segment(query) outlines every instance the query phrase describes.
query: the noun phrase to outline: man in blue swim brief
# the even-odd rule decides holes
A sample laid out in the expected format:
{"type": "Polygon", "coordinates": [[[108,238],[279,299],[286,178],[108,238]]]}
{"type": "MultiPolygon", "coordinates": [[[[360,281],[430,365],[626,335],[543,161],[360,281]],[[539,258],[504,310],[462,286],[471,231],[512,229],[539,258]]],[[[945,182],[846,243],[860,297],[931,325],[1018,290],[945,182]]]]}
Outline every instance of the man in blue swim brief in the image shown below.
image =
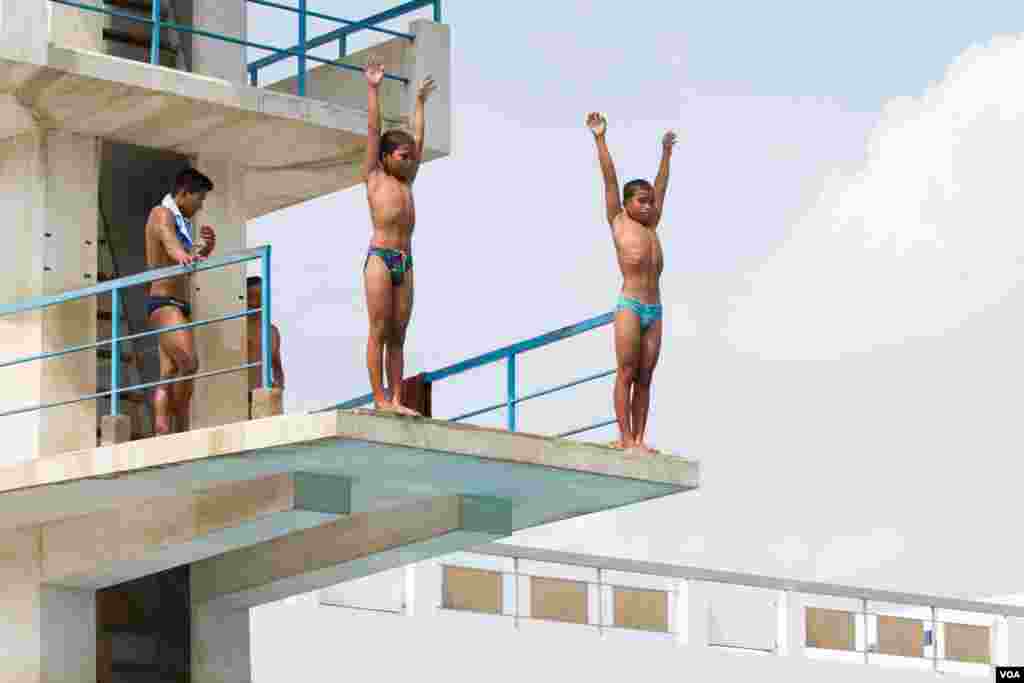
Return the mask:
{"type": "Polygon", "coordinates": [[[664,260],[657,229],[661,219],[668,185],[670,160],[676,137],[671,130],[663,135],[661,163],[654,185],[645,180],[633,180],[625,184],[620,201],[617,174],[605,140],[607,122],[601,114],[592,113],[587,116],[586,124],[594,135],[604,184],[605,207],[624,283],[616,307],[614,327],[617,367],[614,401],[620,437],[615,446],[653,452],[645,441],[652,378],[660,353],[663,326],[660,281],[664,260]]]}
{"type": "MultiPolygon", "coordinates": [[[[190,265],[209,256],[214,251],[216,236],[212,227],[204,226],[196,234],[191,221],[201,209],[207,193],[214,188],[211,180],[194,169],[188,168],[177,175],[173,191],[151,210],[145,229],[146,258],[149,269],[178,265],[190,265]]],[[[184,324],[190,321],[191,311],[188,299],[189,275],[180,276],[151,282],[146,304],[148,320],[153,328],[161,328],[184,324]]],[[[157,386],[153,395],[155,433],[159,435],[187,429],[193,381],[187,380],[157,386]]],[[[161,380],[190,376],[198,371],[198,362],[191,328],[158,334],[161,380]]]]}

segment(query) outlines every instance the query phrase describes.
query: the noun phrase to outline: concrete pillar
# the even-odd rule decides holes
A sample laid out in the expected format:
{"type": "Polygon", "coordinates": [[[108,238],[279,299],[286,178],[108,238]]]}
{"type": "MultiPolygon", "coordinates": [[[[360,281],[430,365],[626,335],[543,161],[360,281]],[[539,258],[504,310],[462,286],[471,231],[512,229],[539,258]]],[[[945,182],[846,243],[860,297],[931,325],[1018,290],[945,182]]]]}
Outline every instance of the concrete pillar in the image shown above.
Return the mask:
{"type": "Polygon", "coordinates": [[[1018,665],[1024,661],[1024,618],[1014,617],[1007,617],[1002,631],[1002,635],[1005,645],[1006,660],[1001,664],[1008,665],[1018,665]]]}
{"type": "Polygon", "coordinates": [[[94,592],[41,585],[42,561],[41,533],[38,529],[0,531],[0,615],[0,680],[13,683],[96,683],[96,644],[94,592]]]}
{"type": "Polygon", "coordinates": [[[51,2],[18,0],[0,0],[0,44],[5,58],[40,65],[46,65],[48,57],[48,49],[51,2]]]}
{"type": "Polygon", "coordinates": [[[805,602],[802,594],[787,590],[784,594],[785,618],[785,632],[784,636],[785,652],[781,653],[788,656],[803,657],[806,641],[806,631],[805,602]]]}
{"type": "Polygon", "coordinates": [[[406,600],[407,604],[407,615],[417,617],[436,617],[438,607],[442,604],[442,597],[443,569],[439,561],[431,559],[417,563],[408,570],[412,572],[412,590],[407,590],[406,600]]]}
{"type": "MultiPolygon", "coordinates": [[[[0,142],[0,209],[7,218],[7,241],[0,253],[0,300],[10,303],[96,284],[98,211],[97,202],[100,145],[97,139],[67,132],[34,130],[0,142]]],[[[89,401],[0,419],[7,440],[0,464],[13,464],[46,455],[96,446],[96,403],[89,401]]],[[[97,301],[93,297],[0,319],[0,358],[8,360],[95,341],[97,301]]],[[[95,352],[82,353],[0,369],[0,411],[71,399],[95,392],[96,380],[95,352]]]]}
{"type": "Polygon", "coordinates": [[[707,647],[709,643],[710,611],[710,591],[708,586],[705,582],[690,580],[687,584],[687,645],[691,647],[707,647]]]}
{"type": "MultiPolygon", "coordinates": [[[[239,165],[219,160],[206,160],[200,157],[195,160],[195,168],[211,178],[215,189],[208,195],[204,208],[195,221],[196,229],[203,225],[209,225],[215,229],[217,236],[215,255],[246,249],[245,212],[243,191],[244,169],[239,165]]],[[[195,381],[190,428],[195,429],[245,421],[249,415],[248,373],[244,370],[195,381]]],[[[242,311],[245,307],[245,264],[197,273],[192,279],[192,300],[193,320],[201,320],[242,311]]],[[[243,318],[196,328],[194,333],[201,372],[240,366],[247,362],[246,323],[243,318]]]]}
{"type": "MultiPolygon", "coordinates": [[[[223,79],[238,84],[247,84],[245,47],[223,41],[193,34],[192,39],[192,69],[194,73],[223,79]]],[[[199,29],[237,38],[245,39],[247,32],[247,18],[246,7],[248,3],[243,0],[194,0],[193,10],[194,24],[199,29]]]]}
{"type": "Polygon", "coordinates": [[[192,609],[192,683],[248,683],[252,680],[251,656],[250,610],[246,608],[231,610],[194,605],[192,609]]]}
{"type": "Polygon", "coordinates": [[[412,126],[416,103],[415,98],[418,85],[427,74],[431,74],[438,88],[428,100],[425,110],[426,121],[425,156],[431,158],[451,152],[451,76],[450,31],[449,26],[426,20],[417,20],[410,23],[410,31],[415,37],[412,47],[405,54],[406,63],[403,70],[410,80],[409,87],[405,89],[403,109],[409,117],[410,128],[412,126]]]}
{"type": "Polygon", "coordinates": [[[50,40],[54,45],[64,48],[73,48],[105,53],[105,45],[103,37],[103,29],[109,25],[109,16],[61,4],[49,2],[51,8],[50,21],[50,40]]]}
{"type": "Polygon", "coordinates": [[[283,390],[278,388],[263,389],[259,388],[252,391],[252,419],[258,419],[266,417],[283,415],[283,390]]]}

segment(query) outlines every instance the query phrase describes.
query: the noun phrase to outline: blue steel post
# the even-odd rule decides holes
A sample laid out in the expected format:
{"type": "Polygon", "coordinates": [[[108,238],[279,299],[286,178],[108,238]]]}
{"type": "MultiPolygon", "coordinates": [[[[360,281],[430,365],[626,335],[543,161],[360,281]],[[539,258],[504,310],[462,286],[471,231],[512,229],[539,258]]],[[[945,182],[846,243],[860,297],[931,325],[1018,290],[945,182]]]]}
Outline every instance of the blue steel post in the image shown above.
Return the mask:
{"type": "Polygon", "coordinates": [[[508,431],[516,431],[516,354],[512,353],[507,356],[507,405],[508,427],[508,431]]]}
{"type": "Polygon", "coordinates": [[[119,412],[119,378],[120,360],[119,356],[120,318],[120,291],[116,288],[111,291],[111,391],[111,415],[116,416],[119,412]]]}
{"type": "Polygon", "coordinates": [[[297,92],[298,96],[304,97],[306,93],[306,61],[307,39],[306,33],[307,23],[306,7],[307,3],[306,0],[299,0],[298,4],[299,28],[299,37],[298,41],[299,45],[298,58],[298,77],[297,92]]]}
{"type": "Polygon", "coordinates": [[[263,249],[263,254],[261,260],[262,274],[261,283],[261,373],[263,388],[268,389],[272,388],[271,347],[271,324],[270,319],[271,304],[270,265],[271,247],[267,245],[263,249]]]}
{"type": "Polygon", "coordinates": [[[152,0],[151,32],[150,63],[156,65],[160,64],[161,17],[161,0],[152,0]]]}
{"type": "Polygon", "coordinates": [[[433,10],[434,16],[433,21],[437,23],[441,23],[442,19],[441,6],[441,0],[434,0],[433,6],[433,10]]]}
{"type": "Polygon", "coordinates": [[[339,60],[345,57],[347,53],[347,35],[342,35],[339,39],[339,60]]]}

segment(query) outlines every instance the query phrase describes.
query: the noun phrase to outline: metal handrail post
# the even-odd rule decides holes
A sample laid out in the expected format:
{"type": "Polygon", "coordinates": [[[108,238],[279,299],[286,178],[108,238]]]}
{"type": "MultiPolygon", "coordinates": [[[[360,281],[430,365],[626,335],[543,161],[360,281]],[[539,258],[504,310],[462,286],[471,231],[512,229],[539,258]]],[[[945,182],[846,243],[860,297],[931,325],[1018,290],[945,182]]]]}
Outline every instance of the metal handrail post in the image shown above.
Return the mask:
{"type": "Polygon", "coordinates": [[[270,265],[271,248],[267,244],[263,249],[261,261],[262,275],[261,284],[261,368],[263,389],[268,389],[272,388],[271,357],[271,318],[270,314],[271,306],[270,265]]]}
{"type": "Polygon", "coordinates": [[[507,357],[507,418],[509,431],[516,431],[516,353],[510,353],[507,357]]]}
{"type": "Polygon", "coordinates": [[[297,94],[301,97],[305,97],[306,87],[306,62],[307,38],[306,34],[307,20],[306,10],[307,0],[298,0],[299,33],[298,70],[298,75],[297,94]]]}
{"type": "Polygon", "coordinates": [[[119,413],[119,378],[120,360],[119,356],[120,318],[120,291],[116,288],[111,291],[111,409],[111,415],[116,417],[119,413]]]}
{"type": "Polygon", "coordinates": [[[434,16],[433,21],[437,23],[441,23],[442,19],[441,6],[441,0],[434,0],[433,7],[433,12],[434,16]]]}
{"type": "Polygon", "coordinates": [[[161,17],[161,0],[152,0],[152,15],[151,34],[150,63],[156,66],[160,64],[161,17]]]}

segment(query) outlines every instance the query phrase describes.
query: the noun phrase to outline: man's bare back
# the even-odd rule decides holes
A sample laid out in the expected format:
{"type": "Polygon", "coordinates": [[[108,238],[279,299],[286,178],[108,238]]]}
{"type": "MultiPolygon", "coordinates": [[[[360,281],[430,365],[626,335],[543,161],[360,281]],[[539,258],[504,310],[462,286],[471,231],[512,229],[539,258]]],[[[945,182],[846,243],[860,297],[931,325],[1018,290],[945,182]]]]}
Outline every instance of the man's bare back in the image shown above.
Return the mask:
{"type": "MultiPolygon", "coordinates": [[[[175,218],[170,210],[158,205],[151,210],[145,229],[145,244],[147,265],[151,269],[177,265],[182,262],[182,255],[176,251],[175,246],[185,252],[183,245],[173,245],[169,248],[166,243],[168,231],[175,229],[175,218]]],[[[188,301],[189,283],[189,275],[155,281],[150,284],[150,296],[173,297],[184,301],[188,301]]]]}

